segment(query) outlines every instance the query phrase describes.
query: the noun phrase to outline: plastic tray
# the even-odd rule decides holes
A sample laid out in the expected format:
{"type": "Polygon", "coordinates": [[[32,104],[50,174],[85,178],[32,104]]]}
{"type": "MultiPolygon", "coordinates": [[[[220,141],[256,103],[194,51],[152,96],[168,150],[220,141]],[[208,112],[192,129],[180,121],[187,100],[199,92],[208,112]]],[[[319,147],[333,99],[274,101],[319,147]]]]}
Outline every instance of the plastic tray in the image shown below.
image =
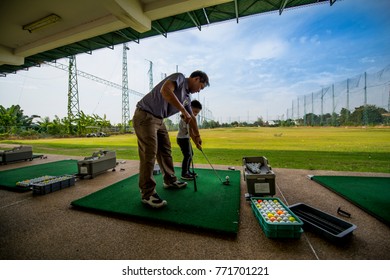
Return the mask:
{"type": "Polygon", "coordinates": [[[35,184],[40,183],[43,181],[53,179],[57,176],[53,176],[45,175],[46,176],[36,177],[38,178],[29,179],[22,181],[17,182],[16,185],[17,186],[21,188],[31,188],[31,186],[35,184]]]}
{"type": "Polygon", "coordinates": [[[297,203],[289,207],[291,211],[295,213],[303,222],[303,227],[305,230],[312,231],[318,233],[328,239],[332,241],[338,242],[342,241],[352,234],[355,229],[357,228],[356,225],[352,224],[320,210],[312,207],[308,205],[301,203],[297,203]]]}
{"type": "Polygon", "coordinates": [[[37,183],[32,185],[33,194],[43,195],[63,189],[71,186],[75,185],[75,177],[71,175],[62,175],[64,176],[59,176],[48,180],[37,183]]]}
{"type": "Polygon", "coordinates": [[[302,232],[303,232],[302,228],[303,222],[283,203],[278,198],[260,197],[251,197],[251,206],[254,213],[260,225],[267,237],[272,238],[300,238],[302,232]],[[272,222],[263,217],[263,214],[267,214],[267,209],[262,209],[264,208],[259,209],[256,205],[258,200],[267,201],[278,202],[281,206],[289,215],[295,219],[295,222],[288,222],[284,221],[278,222],[272,222]],[[260,212],[264,211],[265,213],[260,212]]]}

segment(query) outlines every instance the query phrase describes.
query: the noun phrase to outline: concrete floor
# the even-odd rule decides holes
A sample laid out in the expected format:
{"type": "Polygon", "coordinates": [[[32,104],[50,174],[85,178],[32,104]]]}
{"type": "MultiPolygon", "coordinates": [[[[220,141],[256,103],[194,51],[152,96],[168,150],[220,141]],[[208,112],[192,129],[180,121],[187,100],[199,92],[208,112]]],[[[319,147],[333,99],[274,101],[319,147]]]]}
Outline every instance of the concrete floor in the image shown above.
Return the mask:
{"type": "MultiPolygon", "coordinates": [[[[241,177],[241,202],[239,231],[237,236],[231,236],[137,219],[88,212],[74,209],[69,203],[74,200],[82,197],[128,177],[138,172],[138,161],[118,160],[119,164],[116,172],[108,171],[92,179],[77,180],[75,186],[43,196],[33,196],[31,192],[19,193],[0,189],[0,259],[7,260],[50,260],[89,259],[136,260],[172,259],[185,260],[217,259],[246,260],[390,260],[390,227],[381,222],[334,193],[307,178],[308,174],[319,175],[343,175],[390,176],[390,174],[297,170],[275,168],[277,191],[276,196],[288,205],[300,202],[304,203],[336,216],[338,207],[351,213],[351,218],[342,218],[358,226],[351,238],[342,244],[336,245],[316,234],[309,232],[303,233],[300,239],[281,240],[266,238],[243,194],[247,191],[245,181],[241,177]]],[[[78,159],[83,158],[54,155],[47,155],[47,159],[35,159],[29,162],[20,162],[0,166],[0,170],[5,170],[71,158],[78,159]]],[[[209,165],[196,165],[195,167],[209,168],[209,165]]],[[[226,166],[214,166],[218,169],[226,169],[226,166]]],[[[236,166],[237,170],[242,170],[242,166],[236,166]]]]}

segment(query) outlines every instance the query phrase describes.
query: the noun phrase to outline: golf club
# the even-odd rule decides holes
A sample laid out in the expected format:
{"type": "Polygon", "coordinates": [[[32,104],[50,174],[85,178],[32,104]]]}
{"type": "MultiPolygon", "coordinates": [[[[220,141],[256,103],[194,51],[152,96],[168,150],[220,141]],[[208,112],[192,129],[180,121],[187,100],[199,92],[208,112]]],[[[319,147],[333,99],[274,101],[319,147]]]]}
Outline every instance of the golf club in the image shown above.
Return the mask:
{"type": "Polygon", "coordinates": [[[198,192],[197,191],[196,177],[194,167],[193,156],[193,152],[191,143],[189,143],[191,156],[192,168],[193,177],[194,181],[194,192],[198,192]]]}
{"type": "Polygon", "coordinates": [[[214,168],[209,160],[201,148],[200,150],[212,168],[215,174],[221,182],[222,184],[226,185],[230,185],[229,177],[227,176],[225,181],[222,181],[222,180],[214,168]]]}
{"type": "MultiPolygon", "coordinates": [[[[194,177],[194,192],[197,192],[197,190],[196,177],[194,168],[193,155],[193,151],[192,146],[190,141],[189,140],[189,145],[191,157],[192,168],[192,172],[194,177]]],[[[189,134],[189,124],[187,124],[187,130],[189,134]]]]}

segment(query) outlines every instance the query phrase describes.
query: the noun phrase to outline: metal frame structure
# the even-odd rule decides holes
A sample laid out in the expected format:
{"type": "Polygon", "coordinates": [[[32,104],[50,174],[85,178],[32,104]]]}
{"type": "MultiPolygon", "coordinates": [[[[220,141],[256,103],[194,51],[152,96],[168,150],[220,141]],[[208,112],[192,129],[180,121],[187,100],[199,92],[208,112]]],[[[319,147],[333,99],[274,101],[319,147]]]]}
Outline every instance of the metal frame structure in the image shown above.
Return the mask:
{"type": "Polygon", "coordinates": [[[130,27],[119,30],[59,47],[33,55],[24,58],[24,65],[0,65],[0,76],[5,76],[10,73],[15,73],[20,70],[26,70],[30,67],[37,66],[45,62],[51,62],[61,58],[72,56],[81,53],[92,53],[92,51],[106,47],[112,49],[116,45],[131,42],[139,43],[141,39],[160,35],[167,37],[169,33],[196,27],[200,31],[202,26],[208,25],[230,20],[234,20],[238,23],[240,18],[264,13],[277,12],[281,15],[285,10],[303,6],[328,3],[332,6],[337,0],[236,0],[232,1],[187,12],[170,16],[160,19],[152,21],[150,30],[142,33],[136,31],[130,27]]]}

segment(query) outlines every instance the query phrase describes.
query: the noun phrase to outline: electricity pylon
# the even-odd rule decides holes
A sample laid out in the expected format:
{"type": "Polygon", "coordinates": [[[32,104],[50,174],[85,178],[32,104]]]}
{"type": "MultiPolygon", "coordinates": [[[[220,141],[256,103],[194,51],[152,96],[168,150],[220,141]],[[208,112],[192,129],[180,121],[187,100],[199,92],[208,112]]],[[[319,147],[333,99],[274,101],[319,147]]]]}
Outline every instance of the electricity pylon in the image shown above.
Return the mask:
{"type": "Polygon", "coordinates": [[[149,90],[151,91],[153,88],[153,62],[149,60],[146,61],[149,61],[149,68],[148,72],[149,76],[149,90]]]}
{"type": "Polygon", "coordinates": [[[128,79],[127,56],[127,50],[129,50],[126,43],[124,43],[123,46],[123,53],[122,74],[122,123],[124,130],[124,132],[128,131],[129,127],[130,116],[129,103],[128,79]]]}
{"type": "Polygon", "coordinates": [[[79,97],[78,90],[77,71],[76,62],[76,58],[74,55],[69,57],[69,64],[68,71],[69,75],[68,84],[68,119],[71,121],[75,119],[75,117],[79,115],[79,97]]]}

